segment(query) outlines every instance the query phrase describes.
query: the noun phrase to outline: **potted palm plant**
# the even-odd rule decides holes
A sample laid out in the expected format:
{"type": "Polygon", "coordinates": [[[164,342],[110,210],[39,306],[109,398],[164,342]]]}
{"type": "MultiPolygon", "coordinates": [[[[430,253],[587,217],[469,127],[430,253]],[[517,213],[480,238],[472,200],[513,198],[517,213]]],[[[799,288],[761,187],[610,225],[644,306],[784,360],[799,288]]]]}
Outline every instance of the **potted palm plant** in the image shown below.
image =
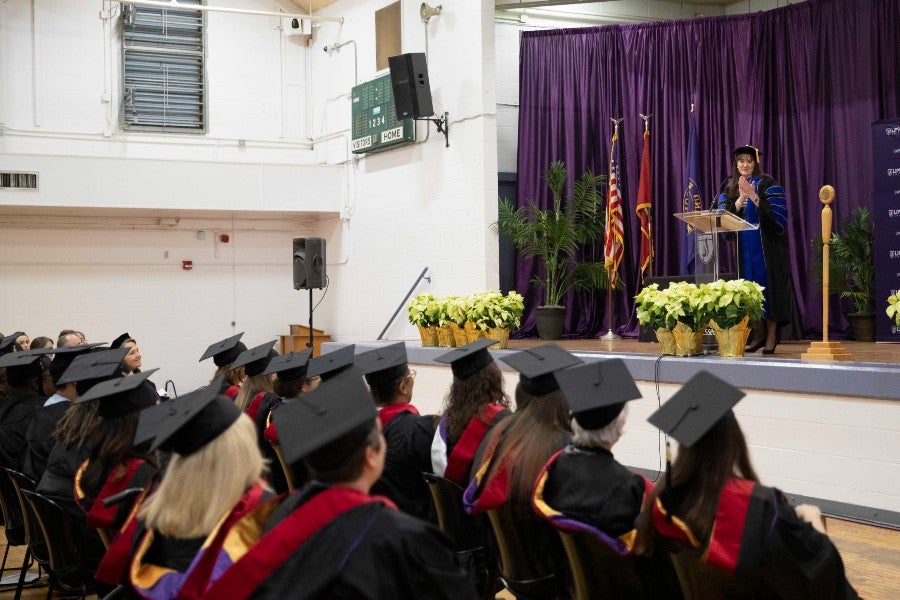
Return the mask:
{"type": "MultiPolygon", "coordinates": [[[[874,256],[874,230],[869,211],[864,207],[856,207],[839,225],[839,231],[833,234],[830,244],[829,278],[830,292],[839,292],[841,298],[848,298],[852,303],[854,311],[847,314],[853,333],[854,339],[858,341],[875,341],[875,320],[874,303],[875,281],[874,256]]],[[[822,238],[818,236],[812,240],[819,268],[815,272],[821,277],[822,238]]]]}
{"type": "Polygon", "coordinates": [[[544,273],[533,278],[533,283],[545,290],[545,303],[536,308],[536,320],[539,336],[544,339],[559,339],[562,334],[566,308],[562,304],[564,296],[572,289],[606,289],[610,282],[603,262],[578,261],[579,250],[587,243],[601,239],[604,231],[605,217],[600,189],[607,179],[587,171],[573,183],[572,196],[564,200],[563,195],[568,178],[567,169],[561,161],[552,162],[543,179],[552,192],[552,207],[542,210],[533,199],[517,209],[509,200],[503,199],[499,202],[498,219],[493,225],[494,230],[508,237],[524,258],[538,258],[544,273]]]}

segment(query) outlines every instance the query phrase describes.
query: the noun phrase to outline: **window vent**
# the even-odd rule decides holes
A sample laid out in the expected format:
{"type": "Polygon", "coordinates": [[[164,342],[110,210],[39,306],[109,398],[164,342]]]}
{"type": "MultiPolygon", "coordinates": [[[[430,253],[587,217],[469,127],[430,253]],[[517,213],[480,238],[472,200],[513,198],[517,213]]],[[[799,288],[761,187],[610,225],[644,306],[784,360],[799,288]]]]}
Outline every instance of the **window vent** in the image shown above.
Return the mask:
{"type": "Polygon", "coordinates": [[[25,190],[37,190],[38,186],[38,173],[16,172],[0,172],[0,190],[10,190],[14,189],[25,190]]]}

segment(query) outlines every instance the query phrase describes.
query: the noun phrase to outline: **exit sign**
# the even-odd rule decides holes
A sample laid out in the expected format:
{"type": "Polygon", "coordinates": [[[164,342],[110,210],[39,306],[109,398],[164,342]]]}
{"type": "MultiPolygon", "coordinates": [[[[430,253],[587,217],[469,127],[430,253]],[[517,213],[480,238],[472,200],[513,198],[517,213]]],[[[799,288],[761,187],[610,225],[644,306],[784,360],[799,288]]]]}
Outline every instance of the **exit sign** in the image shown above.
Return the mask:
{"type": "Polygon", "coordinates": [[[352,87],[352,106],[351,151],[358,154],[370,152],[414,141],[414,123],[412,119],[397,120],[396,116],[390,76],[388,74],[365,83],[352,87]]]}

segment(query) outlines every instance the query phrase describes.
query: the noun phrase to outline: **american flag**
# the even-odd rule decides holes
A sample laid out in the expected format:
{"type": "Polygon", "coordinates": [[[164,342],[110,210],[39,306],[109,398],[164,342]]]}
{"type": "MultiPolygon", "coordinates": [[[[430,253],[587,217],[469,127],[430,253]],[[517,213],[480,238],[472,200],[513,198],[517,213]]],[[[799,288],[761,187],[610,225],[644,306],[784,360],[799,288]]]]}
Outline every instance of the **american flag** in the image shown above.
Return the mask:
{"type": "Polygon", "coordinates": [[[622,197],[618,189],[619,171],[619,140],[617,127],[612,138],[608,195],[607,204],[607,216],[605,234],[604,263],[608,273],[611,288],[615,288],[618,278],[618,270],[624,251],[624,228],[622,206],[622,197]]]}

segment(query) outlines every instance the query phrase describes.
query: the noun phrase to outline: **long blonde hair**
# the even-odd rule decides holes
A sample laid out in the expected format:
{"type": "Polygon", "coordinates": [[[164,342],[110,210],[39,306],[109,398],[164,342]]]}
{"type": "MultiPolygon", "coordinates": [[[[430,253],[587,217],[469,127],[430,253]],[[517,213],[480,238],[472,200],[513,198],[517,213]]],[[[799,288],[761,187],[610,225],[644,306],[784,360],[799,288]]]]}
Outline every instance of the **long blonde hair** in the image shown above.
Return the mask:
{"type": "Polygon", "coordinates": [[[274,393],[274,376],[271,374],[261,374],[248,377],[241,385],[240,390],[234,400],[235,404],[243,411],[247,409],[254,397],[260,392],[274,393]]]}
{"type": "Polygon", "coordinates": [[[148,528],[164,535],[181,539],[188,539],[208,536],[222,517],[227,513],[246,491],[260,479],[266,466],[259,449],[254,423],[243,413],[227,430],[193,454],[185,456],[173,453],[165,475],[158,488],[141,509],[139,516],[148,528]]]}

